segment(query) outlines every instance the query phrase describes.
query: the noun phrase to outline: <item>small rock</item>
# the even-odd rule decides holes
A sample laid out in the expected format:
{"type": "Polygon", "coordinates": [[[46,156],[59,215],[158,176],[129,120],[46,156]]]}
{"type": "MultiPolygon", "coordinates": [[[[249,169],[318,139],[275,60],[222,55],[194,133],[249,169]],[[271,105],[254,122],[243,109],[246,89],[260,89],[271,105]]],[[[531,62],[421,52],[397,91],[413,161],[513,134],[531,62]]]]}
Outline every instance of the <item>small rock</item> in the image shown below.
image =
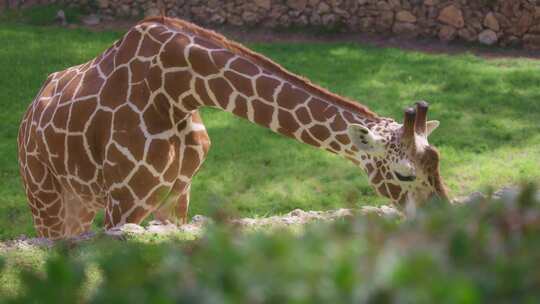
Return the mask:
{"type": "Polygon", "coordinates": [[[70,241],[77,243],[93,239],[96,235],[96,233],[91,231],[88,231],[76,237],[71,238],[70,241]]]}
{"type": "Polygon", "coordinates": [[[103,17],[102,15],[102,19],[105,21],[110,21],[108,22],[113,21],[116,19],[112,16],[110,15],[104,15],[103,17]]]}
{"type": "Polygon", "coordinates": [[[90,15],[89,15],[82,18],[81,21],[84,25],[89,26],[94,26],[99,24],[101,20],[100,21],[100,17],[94,14],[90,15]]]}
{"type": "Polygon", "coordinates": [[[98,6],[100,9],[104,9],[108,7],[109,5],[109,0],[98,0],[97,2],[98,6]]]}
{"type": "Polygon", "coordinates": [[[249,227],[253,226],[258,223],[257,222],[255,219],[249,218],[241,218],[243,219],[233,220],[232,223],[241,227],[249,227]]]}
{"type": "Polygon", "coordinates": [[[514,187],[504,187],[493,193],[493,198],[511,202],[514,202],[520,194],[520,190],[518,188],[514,187]]]}
{"type": "Polygon", "coordinates": [[[494,31],[499,31],[500,27],[498,20],[492,12],[491,12],[489,13],[488,13],[484,19],[483,25],[494,31]]]}
{"type": "Polygon", "coordinates": [[[141,11],[137,8],[132,8],[131,11],[131,17],[136,18],[138,18],[140,15],[141,11]]]}
{"type": "Polygon", "coordinates": [[[392,7],[385,1],[380,1],[378,2],[377,3],[377,7],[379,10],[383,10],[387,11],[392,9],[392,7]]]}
{"type": "Polygon", "coordinates": [[[62,24],[60,25],[65,26],[67,25],[67,21],[65,13],[63,10],[58,10],[60,11],[57,11],[55,19],[56,22],[62,24]]]}
{"type": "Polygon", "coordinates": [[[129,5],[128,4],[124,4],[120,6],[117,11],[118,15],[122,17],[126,17],[130,15],[131,11],[131,9],[129,5]]]}
{"type": "Polygon", "coordinates": [[[442,26],[439,32],[438,36],[440,40],[445,41],[451,41],[455,38],[456,34],[456,29],[450,26],[442,26]]]}
{"type": "Polygon", "coordinates": [[[31,250],[34,246],[28,243],[29,242],[21,241],[15,241],[14,243],[10,244],[9,248],[10,247],[14,248],[18,250],[31,250]]]}
{"type": "Polygon", "coordinates": [[[111,229],[105,231],[105,234],[110,236],[117,237],[124,236],[122,235],[129,234],[141,234],[145,232],[145,229],[141,226],[136,224],[128,223],[121,226],[111,228],[111,229]]]}
{"type": "Polygon", "coordinates": [[[359,20],[359,29],[361,29],[363,31],[368,31],[373,28],[373,24],[374,22],[373,18],[369,17],[364,17],[359,20]]]}
{"type": "Polygon", "coordinates": [[[486,199],[486,197],[483,193],[476,191],[478,192],[474,192],[467,196],[462,197],[458,197],[452,200],[452,204],[468,204],[482,200],[486,199]]]}
{"type": "Polygon", "coordinates": [[[392,28],[392,27],[394,20],[394,13],[391,11],[385,11],[380,14],[379,19],[376,20],[376,26],[379,30],[384,31],[392,28]]]}
{"type": "Polygon", "coordinates": [[[353,215],[351,209],[350,209],[341,208],[334,212],[334,217],[338,218],[349,217],[353,215]]]}
{"type": "Polygon", "coordinates": [[[308,17],[305,15],[301,15],[300,17],[294,20],[293,19],[294,24],[298,26],[303,27],[307,26],[309,24],[308,17]]]}
{"type": "Polygon", "coordinates": [[[512,35],[510,36],[505,37],[505,45],[513,47],[517,47],[521,45],[522,42],[521,39],[515,36],[512,35]]]}
{"type": "Polygon", "coordinates": [[[145,229],[141,226],[136,224],[130,223],[128,223],[121,226],[120,229],[124,232],[136,234],[144,233],[145,229]]]}
{"type": "MultiPolygon", "coordinates": [[[[219,8],[220,0],[207,0],[206,2],[206,6],[210,8],[215,9],[219,8]]],[[[170,1],[171,5],[171,6],[175,4],[174,1],[170,1]]],[[[167,0],[165,0],[166,3],[167,0]]]]}
{"type": "Polygon", "coordinates": [[[467,27],[471,29],[476,31],[480,31],[484,29],[484,27],[482,23],[479,19],[475,18],[474,18],[467,21],[467,27]]]}
{"type": "Polygon", "coordinates": [[[43,247],[51,247],[54,245],[54,241],[41,237],[37,237],[39,238],[35,238],[26,240],[27,243],[34,246],[43,247]]]}
{"type": "Polygon", "coordinates": [[[292,211],[287,215],[292,216],[301,216],[305,214],[305,212],[301,209],[296,209],[292,211]]]}
{"type": "Polygon", "coordinates": [[[196,225],[190,224],[186,224],[178,227],[178,231],[182,232],[196,235],[200,234],[203,230],[203,227],[196,225]]]}
{"type": "Polygon", "coordinates": [[[285,217],[283,218],[275,221],[275,223],[280,224],[280,223],[286,225],[293,225],[302,223],[306,222],[306,220],[302,218],[298,217],[285,217]]]}
{"type": "MultiPolygon", "coordinates": [[[[502,1],[500,8],[500,10],[506,17],[510,18],[514,17],[514,1],[512,0],[508,1],[502,1]]],[[[519,6],[519,3],[518,4],[519,6]]]]}
{"type": "Polygon", "coordinates": [[[221,24],[225,23],[225,17],[221,15],[217,14],[215,14],[210,17],[210,23],[217,24],[221,24]]]}
{"type": "Polygon", "coordinates": [[[254,0],[254,2],[257,6],[262,8],[266,10],[269,10],[271,7],[271,0],[254,0]]]}
{"type": "Polygon", "coordinates": [[[325,14],[329,12],[330,10],[330,6],[324,2],[321,2],[318,7],[317,12],[319,14],[325,14]]]}
{"type": "Polygon", "coordinates": [[[478,37],[478,41],[483,44],[487,45],[491,45],[495,44],[498,40],[497,34],[493,31],[491,30],[485,30],[479,34],[478,37]]]}
{"type": "Polygon", "coordinates": [[[168,224],[159,224],[149,225],[146,230],[147,232],[161,235],[165,235],[172,234],[176,232],[178,232],[178,227],[175,225],[171,223],[166,223],[168,224]]]}
{"type": "Polygon", "coordinates": [[[407,22],[412,23],[416,22],[417,18],[411,12],[403,10],[403,11],[398,12],[395,17],[397,21],[403,22],[407,22]]]}
{"type": "Polygon", "coordinates": [[[540,34],[540,24],[533,26],[529,29],[529,33],[532,34],[540,34]]]}
{"type": "Polygon", "coordinates": [[[417,29],[418,29],[416,25],[412,23],[402,22],[395,22],[392,31],[397,34],[401,35],[416,36],[417,34],[417,29]]]}
{"type": "Polygon", "coordinates": [[[391,9],[398,9],[401,5],[401,4],[400,0],[388,0],[389,5],[393,8],[391,9]]]}
{"type": "Polygon", "coordinates": [[[452,26],[456,28],[462,28],[465,24],[463,16],[461,10],[457,8],[457,7],[453,5],[449,5],[443,9],[442,10],[439,15],[438,20],[452,26]]]}
{"type": "Polygon", "coordinates": [[[149,7],[144,13],[145,17],[158,16],[161,14],[159,9],[155,7],[149,7]]]}
{"type": "Polygon", "coordinates": [[[361,213],[365,215],[370,214],[374,214],[380,216],[382,216],[389,219],[395,219],[403,217],[403,214],[395,208],[390,206],[389,206],[384,205],[379,207],[369,206],[363,206],[360,211],[361,213]]]}
{"type": "Polygon", "coordinates": [[[540,35],[530,34],[526,34],[523,38],[525,48],[533,50],[540,50],[540,35]]]}
{"type": "Polygon", "coordinates": [[[304,10],[307,4],[307,0],[287,0],[287,5],[291,8],[301,11],[304,10]]]}
{"type": "Polygon", "coordinates": [[[252,25],[256,23],[258,19],[258,18],[257,14],[252,12],[246,11],[242,14],[242,19],[248,24],[252,25]]]}
{"type": "Polygon", "coordinates": [[[194,215],[191,220],[191,223],[194,224],[202,225],[211,222],[211,219],[205,216],[201,215],[194,215]]]}
{"type": "Polygon", "coordinates": [[[403,216],[401,212],[394,208],[386,205],[384,205],[380,207],[382,214],[383,215],[388,218],[398,218],[403,216]]]}
{"type": "Polygon", "coordinates": [[[227,20],[228,20],[229,23],[235,26],[242,26],[244,23],[243,19],[239,16],[235,15],[230,15],[227,20]]]}
{"type": "Polygon", "coordinates": [[[522,35],[527,32],[532,23],[533,20],[532,15],[526,12],[520,17],[520,18],[518,22],[516,30],[518,35],[522,35]]]}
{"type": "Polygon", "coordinates": [[[511,21],[504,15],[500,13],[494,13],[495,16],[499,24],[502,29],[507,29],[512,26],[515,22],[511,21]]]}
{"type": "Polygon", "coordinates": [[[464,40],[471,42],[477,40],[477,36],[475,32],[474,31],[467,28],[463,28],[458,31],[458,36],[464,40]]]}

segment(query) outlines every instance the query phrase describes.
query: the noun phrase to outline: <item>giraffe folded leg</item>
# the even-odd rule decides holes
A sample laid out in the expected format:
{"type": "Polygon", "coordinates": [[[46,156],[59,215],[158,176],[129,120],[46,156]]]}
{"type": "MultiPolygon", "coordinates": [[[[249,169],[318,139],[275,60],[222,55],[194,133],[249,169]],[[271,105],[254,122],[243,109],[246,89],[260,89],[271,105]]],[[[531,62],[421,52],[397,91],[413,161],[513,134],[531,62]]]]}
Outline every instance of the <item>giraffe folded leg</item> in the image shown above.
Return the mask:
{"type": "Polygon", "coordinates": [[[167,198],[164,204],[157,209],[154,213],[154,218],[159,221],[164,222],[169,222],[177,225],[186,224],[187,222],[187,218],[189,202],[190,194],[190,184],[181,192],[172,193],[167,198]]]}
{"type": "Polygon", "coordinates": [[[154,213],[155,219],[164,222],[168,221],[175,224],[187,224],[187,219],[190,197],[191,179],[195,176],[208,154],[210,146],[210,139],[198,111],[192,114],[191,121],[182,132],[185,134],[182,142],[186,145],[182,159],[182,166],[180,172],[181,178],[177,181],[173,190],[163,205],[154,213]]]}
{"type": "Polygon", "coordinates": [[[63,193],[63,202],[65,211],[64,212],[63,237],[71,237],[78,236],[83,233],[88,232],[90,228],[97,212],[97,210],[89,206],[70,190],[64,188],[63,193]]]}
{"type": "Polygon", "coordinates": [[[144,205],[140,205],[136,200],[109,196],[105,211],[105,229],[109,229],[128,223],[140,224],[155,208],[149,208],[144,205]]]}
{"type": "MultiPolygon", "coordinates": [[[[160,185],[158,180],[148,182],[155,185],[151,193],[143,198],[137,196],[129,186],[125,186],[120,188],[115,188],[109,195],[105,210],[105,229],[110,229],[128,223],[140,224],[147,216],[159,209],[168,198],[173,197],[173,193],[182,193],[178,191],[173,191],[177,185],[177,183],[170,185],[160,185]]],[[[181,183],[181,190],[185,189],[186,183],[181,183]]]]}
{"type": "MultiPolygon", "coordinates": [[[[127,223],[140,224],[149,214],[154,213],[158,220],[172,222],[176,224],[185,223],[187,219],[187,212],[189,201],[189,193],[192,177],[196,174],[206,157],[210,144],[208,135],[197,111],[185,118],[184,123],[178,123],[179,128],[177,135],[165,143],[169,150],[149,150],[146,155],[144,164],[138,164],[135,170],[128,166],[119,169],[118,164],[124,153],[120,151],[115,159],[109,160],[104,169],[104,175],[109,177],[118,176],[117,181],[109,187],[109,198],[106,208],[105,225],[106,229],[127,223]],[[171,157],[166,166],[160,166],[159,160],[164,160],[164,155],[171,157]],[[159,167],[163,168],[161,172],[156,171],[159,167]],[[147,169],[150,165],[152,170],[147,169]]],[[[124,157],[126,163],[130,162],[124,157]]]]}

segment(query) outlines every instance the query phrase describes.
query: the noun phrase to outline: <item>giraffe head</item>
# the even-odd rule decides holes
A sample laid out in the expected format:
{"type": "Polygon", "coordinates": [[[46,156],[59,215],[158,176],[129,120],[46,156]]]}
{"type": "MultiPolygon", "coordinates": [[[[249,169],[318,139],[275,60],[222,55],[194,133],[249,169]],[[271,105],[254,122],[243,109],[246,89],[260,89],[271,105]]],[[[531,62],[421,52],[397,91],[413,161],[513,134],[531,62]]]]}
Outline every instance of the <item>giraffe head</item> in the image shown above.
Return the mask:
{"type": "Polygon", "coordinates": [[[376,190],[380,194],[391,199],[393,203],[400,205],[409,202],[421,203],[435,196],[446,199],[447,195],[443,181],[439,173],[439,154],[436,148],[428,144],[428,136],[439,126],[439,121],[426,121],[427,116],[428,104],[423,101],[416,103],[416,108],[409,108],[405,109],[404,121],[402,125],[390,119],[384,119],[379,122],[367,126],[356,124],[349,125],[348,130],[349,137],[359,151],[360,160],[368,174],[370,183],[376,190]]]}

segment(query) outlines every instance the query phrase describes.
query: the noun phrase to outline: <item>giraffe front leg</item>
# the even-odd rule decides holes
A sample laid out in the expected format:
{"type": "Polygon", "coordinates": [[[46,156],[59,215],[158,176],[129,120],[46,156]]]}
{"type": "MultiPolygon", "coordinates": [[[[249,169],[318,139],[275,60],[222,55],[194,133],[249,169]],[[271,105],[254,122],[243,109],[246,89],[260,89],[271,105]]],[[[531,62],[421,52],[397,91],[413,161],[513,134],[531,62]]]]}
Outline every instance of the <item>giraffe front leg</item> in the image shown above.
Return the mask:
{"type": "MultiPolygon", "coordinates": [[[[156,211],[171,191],[172,185],[162,185],[156,180],[153,187],[149,190],[149,194],[143,195],[146,191],[140,192],[137,196],[137,190],[133,190],[128,186],[113,189],[109,194],[105,212],[105,228],[110,229],[128,223],[140,224],[150,214],[156,211]]],[[[150,180],[148,183],[153,184],[150,180]]]]}
{"type": "Polygon", "coordinates": [[[190,194],[190,188],[191,184],[186,185],[182,191],[175,191],[173,190],[164,203],[154,213],[154,218],[159,221],[165,223],[169,222],[178,225],[186,224],[189,204],[190,194]]]}
{"type": "Polygon", "coordinates": [[[181,141],[185,146],[182,157],[180,176],[166,201],[154,214],[155,219],[164,222],[170,222],[176,224],[186,224],[190,197],[190,190],[192,178],[193,178],[206,158],[210,145],[210,140],[199,114],[200,113],[196,112],[187,120],[191,122],[187,124],[183,132],[184,136],[181,141]]]}

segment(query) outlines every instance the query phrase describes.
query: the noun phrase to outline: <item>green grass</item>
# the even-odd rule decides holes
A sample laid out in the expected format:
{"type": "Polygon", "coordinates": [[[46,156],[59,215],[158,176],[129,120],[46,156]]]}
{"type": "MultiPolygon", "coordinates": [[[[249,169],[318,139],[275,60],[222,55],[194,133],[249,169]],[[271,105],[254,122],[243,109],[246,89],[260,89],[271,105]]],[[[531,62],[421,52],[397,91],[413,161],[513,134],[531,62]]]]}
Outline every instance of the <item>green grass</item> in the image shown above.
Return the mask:
{"type": "MultiPolygon", "coordinates": [[[[290,69],[335,92],[359,100],[381,115],[401,120],[403,108],[417,100],[427,100],[431,103],[430,119],[439,119],[442,123],[429,140],[440,149],[442,156],[442,172],[453,196],[490,186],[495,187],[527,180],[540,181],[540,143],[540,61],[521,59],[487,60],[470,55],[449,56],[425,54],[388,48],[382,49],[350,43],[274,43],[248,45],[290,69]]],[[[202,113],[212,141],[211,153],[193,183],[190,214],[208,214],[213,207],[226,207],[241,216],[262,216],[283,213],[296,208],[323,209],[386,202],[374,194],[364,174],[346,160],[295,142],[226,113],[205,108],[202,113]]],[[[117,32],[94,32],[19,24],[4,18],[0,20],[0,100],[2,109],[0,113],[0,239],[12,238],[20,234],[34,235],[31,219],[19,178],[16,151],[17,130],[22,115],[49,73],[82,63],[96,56],[122,35],[117,32]]]]}
{"type": "Polygon", "coordinates": [[[33,6],[28,8],[16,10],[12,9],[8,10],[0,15],[0,22],[21,23],[40,26],[54,24],[58,10],[63,10],[65,14],[67,23],[73,23],[78,22],[81,16],[84,12],[79,9],[66,7],[58,4],[45,5],[33,6]]]}

